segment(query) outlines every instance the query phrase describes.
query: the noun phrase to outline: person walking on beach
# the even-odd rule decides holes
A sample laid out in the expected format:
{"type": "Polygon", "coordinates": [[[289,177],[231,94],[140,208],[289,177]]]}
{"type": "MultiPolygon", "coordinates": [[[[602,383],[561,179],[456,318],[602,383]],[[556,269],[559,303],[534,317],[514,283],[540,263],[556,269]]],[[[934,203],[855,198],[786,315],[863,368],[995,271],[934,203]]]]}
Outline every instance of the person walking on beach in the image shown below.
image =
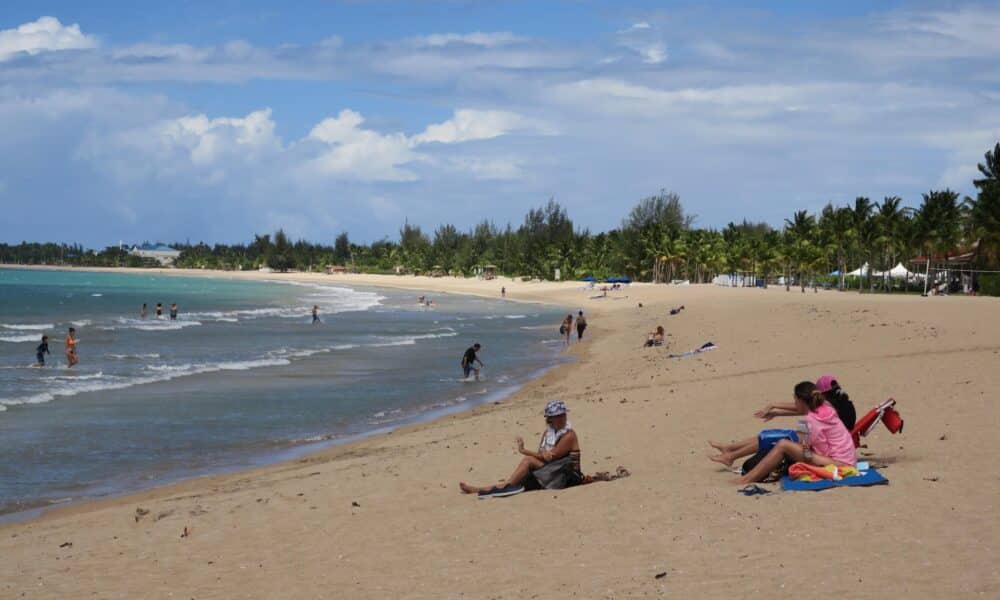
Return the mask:
{"type": "Polygon", "coordinates": [[[148,308],[146,303],[143,303],[141,309],[140,313],[140,317],[142,320],[146,320],[148,316],[148,308]]]}
{"type": "Polygon", "coordinates": [[[462,359],[461,364],[465,378],[468,379],[470,373],[474,372],[476,381],[478,381],[480,376],[480,369],[475,367],[474,363],[478,362],[481,368],[485,366],[483,362],[479,358],[477,354],[481,347],[480,343],[475,343],[472,347],[468,348],[465,352],[462,359]]]}
{"type": "Polygon", "coordinates": [[[320,319],[318,315],[318,309],[319,311],[318,305],[314,305],[312,308],[312,324],[321,323],[320,319]]]}
{"type": "Polygon", "coordinates": [[[178,312],[178,307],[176,303],[172,303],[169,310],[169,316],[170,320],[177,320],[178,312]]]}
{"type": "Polygon", "coordinates": [[[68,334],[65,340],[65,353],[67,361],[67,368],[71,368],[77,364],[78,362],[77,348],[76,347],[79,341],[75,337],[75,328],[71,327],[68,330],[68,334]]]}
{"type": "Polygon", "coordinates": [[[563,345],[567,347],[570,343],[570,339],[573,320],[572,314],[568,314],[566,318],[564,318],[562,322],[559,330],[560,334],[563,338],[563,345]]]}
{"type": "Polygon", "coordinates": [[[501,297],[504,298],[506,297],[506,290],[505,286],[502,286],[501,291],[501,297]]]}
{"type": "Polygon", "coordinates": [[[157,319],[162,319],[163,313],[163,308],[161,303],[157,303],[155,309],[155,315],[157,319]]]}
{"type": "Polygon", "coordinates": [[[578,341],[582,340],[583,333],[587,326],[587,322],[583,314],[583,310],[580,310],[576,319],[576,328],[578,336],[578,341]]]}
{"type": "Polygon", "coordinates": [[[45,354],[51,354],[48,345],[48,335],[42,335],[41,342],[36,349],[36,366],[41,367],[45,366],[45,354]]]}

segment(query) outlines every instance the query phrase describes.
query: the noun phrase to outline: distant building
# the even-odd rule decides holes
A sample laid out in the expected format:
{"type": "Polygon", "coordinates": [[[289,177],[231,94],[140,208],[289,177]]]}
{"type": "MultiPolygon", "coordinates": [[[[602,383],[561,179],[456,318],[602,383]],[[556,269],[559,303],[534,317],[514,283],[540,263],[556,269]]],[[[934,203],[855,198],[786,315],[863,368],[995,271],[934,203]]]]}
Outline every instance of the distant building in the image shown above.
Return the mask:
{"type": "Polygon", "coordinates": [[[128,254],[144,259],[150,259],[154,260],[163,266],[170,266],[180,256],[181,252],[168,246],[161,244],[144,244],[140,246],[133,246],[128,254]]]}

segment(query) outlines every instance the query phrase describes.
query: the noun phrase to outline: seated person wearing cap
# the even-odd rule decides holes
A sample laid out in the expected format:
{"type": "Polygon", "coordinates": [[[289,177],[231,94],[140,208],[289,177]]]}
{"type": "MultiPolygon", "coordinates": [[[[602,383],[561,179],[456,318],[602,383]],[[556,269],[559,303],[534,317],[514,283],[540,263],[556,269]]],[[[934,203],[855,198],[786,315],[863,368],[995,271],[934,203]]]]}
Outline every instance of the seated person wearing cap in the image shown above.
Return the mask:
{"type": "Polygon", "coordinates": [[[541,438],[538,451],[536,452],[525,449],[522,437],[516,438],[518,451],[525,456],[507,479],[494,486],[478,487],[469,485],[463,482],[459,484],[462,492],[468,494],[477,493],[480,498],[510,496],[527,490],[548,489],[560,489],[581,483],[583,479],[580,470],[580,448],[578,438],[567,418],[567,409],[564,402],[555,400],[547,403],[544,413],[547,427],[541,438]]]}

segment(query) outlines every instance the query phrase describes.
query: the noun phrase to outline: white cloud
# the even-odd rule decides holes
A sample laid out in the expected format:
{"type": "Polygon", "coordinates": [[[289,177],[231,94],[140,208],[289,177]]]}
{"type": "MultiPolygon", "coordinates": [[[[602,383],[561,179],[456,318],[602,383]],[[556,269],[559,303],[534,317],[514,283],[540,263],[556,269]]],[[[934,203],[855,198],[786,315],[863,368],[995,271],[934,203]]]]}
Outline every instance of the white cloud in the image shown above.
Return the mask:
{"type": "Polygon", "coordinates": [[[485,47],[496,47],[526,40],[509,32],[481,32],[480,31],[462,34],[455,33],[433,34],[414,38],[415,44],[433,47],[442,47],[454,44],[461,44],[485,47]]]}
{"type": "Polygon", "coordinates": [[[660,42],[656,42],[637,48],[643,58],[642,59],[644,63],[651,64],[659,64],[665,62],[667,58],[666,44],[660,42]]]}
{"type": "Polygon", "coordinates": [[[483,140],[495,138],[517,130],[543,131],[544,128],[519,114],[507,111],[462,109],[456,111],[451,119],[441,123],[429,125],[421,134],[414,136],[413,141],[418,144],[435,142],[449,144],[477,140],[483,140]]]}
{"type": "Polygon", "coordinates": [[[23,24],[13,29],[0,30],[0,61],[8,60],[20,53],[34,55],[45,51],[94,48],[98,42],[93,38],[82,33],[78,24],[63,26],[58,19],[48,16],[43,16],[33,22],[23,24]]]}
{"type": "Polygon", "coordinates": [[[458,171],[468,173],[478,180],[515,180],[522,177],[523,173],[519,164],[514,159],[496,159],[469,157],[459,157],[451,160],[450,165],[458,171]]]}
{"type": "Polygon", "coordinates": [[[384,135],[372,130],[362,128],[365,119],[357,112],[345,109],[336,117],[324,119],[311,130],[309,138],[323,143],[325,147],[318,156],[309,161],[305,169],[309,174],[364,181],[412,181],[418,177],[404,167],[408,164],[424,159],[412,150],[410,142],[405,135],[398,133],[384,135]]]}

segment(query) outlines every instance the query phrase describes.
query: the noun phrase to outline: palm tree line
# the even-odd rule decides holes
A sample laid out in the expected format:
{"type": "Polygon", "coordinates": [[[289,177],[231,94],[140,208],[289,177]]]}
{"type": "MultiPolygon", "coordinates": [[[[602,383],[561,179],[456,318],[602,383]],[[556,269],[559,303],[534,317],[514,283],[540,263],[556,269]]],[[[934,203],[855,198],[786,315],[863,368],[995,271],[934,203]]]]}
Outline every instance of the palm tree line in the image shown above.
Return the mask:
{"type": "MultiPolygon", "coordinates": [[[[718,229],[694,227],[695,217],[685,209],[677,194],[663,190],[636,203],[616,229],[597,233],[575,227],[566,209],[554,200],[529,211],[520,225],[500,227],[487,219],[465,232],[450,224],[439,225],[431,234],[408,222],[402,226],[396,239],[387,238],[367,244],[353,243],[344,231],[330,245],[290,240],[283,231],[255,236],[250,244],[172,244],[182,252],[176,265],[189,268],[254,269],[264,265],[276,270],[321,270],[337,264],[359,272],[473,275],[490,265],[503,275],[552,280],[557,269],[563,278],[626,276],[642,281],[664,282],[677,279],[704,283],[723,273],[746,273],[752,279],[796,281],[804,290],[807,281],[824,280],[838,287],[881,287],[885,282],[871,275],[871,270],[886,270],[917,256],[945,255],[960,248],[977,248],[977,264],[983,268],[1000,266],[1000,142],[978,164],[977,196],[962,199],[951,189],[927,191],[916,206],[906,206],[901,198],[892,195],[875,201],[863,196],[841,205],[829,203],[816,214],[803,210],[794,212],[779,229],[764,223],[744,221],[718,229]],[[845,273],[864,263],[870,266],[866,280],[849,280],[845,273]],[[830,272],[840,273],[830,282],[830,272]]],[[[135,257],[124,256],[116,246],[89,253],[78,246],[26,243],[16,246],[0,245],[0,262],[135,265],[135,257]]]]}

